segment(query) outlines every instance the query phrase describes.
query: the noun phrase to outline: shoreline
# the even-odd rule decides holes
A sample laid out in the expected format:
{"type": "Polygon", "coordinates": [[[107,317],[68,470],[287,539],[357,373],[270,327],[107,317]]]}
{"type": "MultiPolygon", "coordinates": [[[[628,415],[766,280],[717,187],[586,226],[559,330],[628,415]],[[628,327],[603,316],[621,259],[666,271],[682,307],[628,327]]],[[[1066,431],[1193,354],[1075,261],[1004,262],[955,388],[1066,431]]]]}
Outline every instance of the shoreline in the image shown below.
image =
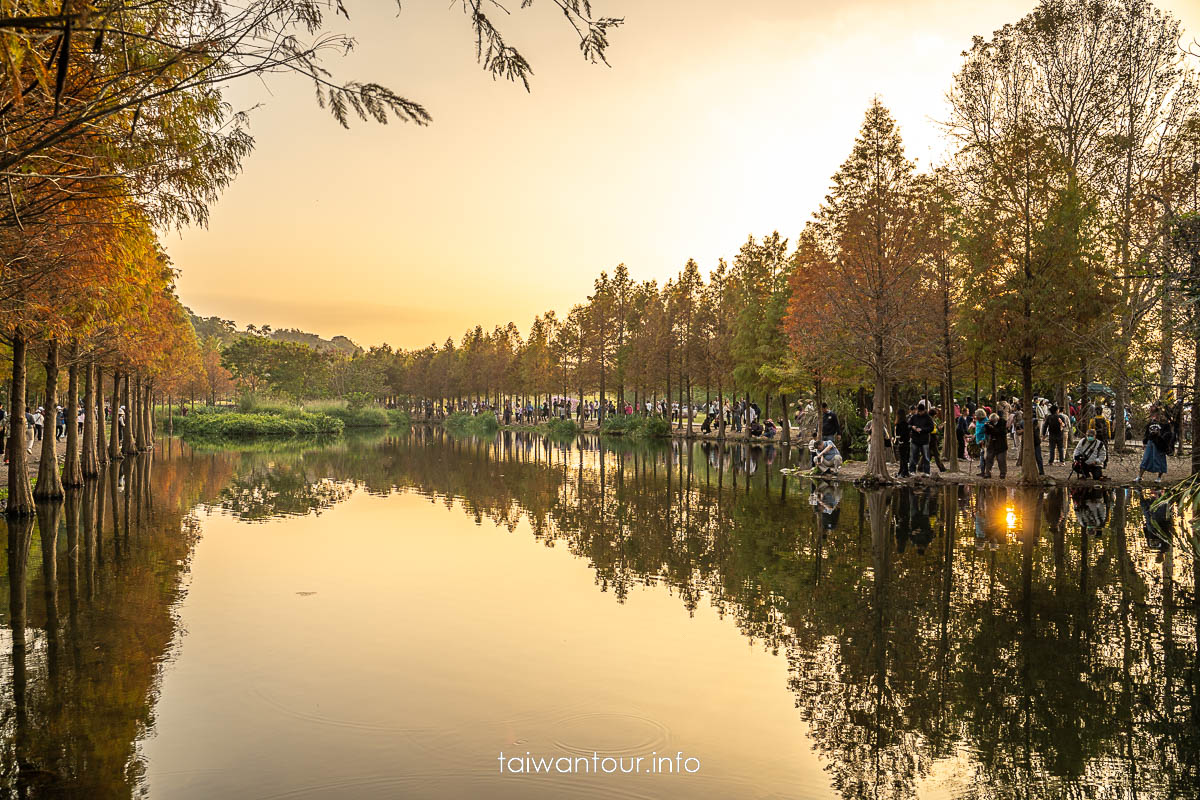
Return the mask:
{"type": "MultiPolygon", "coordinates": [[[[1143,488],[1169,487],[1191,476],[1190,454],[1168,457],[1168,471],[1160,484],[1151,473],[1140,483],[1135,480],[1142,455],[1140,447],[1134,449],[1127,446],[1125,453],[1111,454],[1105,477],[1098,481],[1070,477],[1070,462],[1045,463],[1045,474],[1035,484],[1023,484],[1012,449],[1006,478],[983,478],[976,474],[977,462],[960,460],[957,471],[939,472],[935,463],[931,468],[931,474],[901,478],[893,474],[886,480],[866,481],[866,461],[846,460],[838,474],[809,475],[807,470],[796,470],[789,474],[823,480],[882,487],[895,486],[980,485],[985,486],[1059,486],[1143,488]]],[[[787,442],[776,439],[749,438],[743,434],[726,435],[723,439],[716,433],[703,434],[697,428],[690,432],[672,427],[670,439],[759,446],[807,448],[807,440],[793,438],[787,442]]],[[[497,431],[519,431],[545,434],[541,423],[531,425],[501,424],[497,431]]],[[[580,433],[599,434],[598,424],[590,420],[587,424],[579,426],[580,433]]],[[[411,423],[442,426],[442,420],[413,418],[411,423]]],[[[889,470],[895,471],[896,463],[889,460],[889,470]]],[[[626,437],[614,436],[618,440],[626,437]]]]}

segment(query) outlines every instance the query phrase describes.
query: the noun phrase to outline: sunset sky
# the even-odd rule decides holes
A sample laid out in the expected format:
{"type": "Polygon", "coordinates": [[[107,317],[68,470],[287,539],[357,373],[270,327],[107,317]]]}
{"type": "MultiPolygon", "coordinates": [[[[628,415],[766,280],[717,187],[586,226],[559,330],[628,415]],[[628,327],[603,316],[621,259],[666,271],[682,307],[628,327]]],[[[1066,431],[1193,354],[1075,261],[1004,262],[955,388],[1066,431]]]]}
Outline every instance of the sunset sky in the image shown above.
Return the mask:
{"type": "MultiPolygon", "coordinates": [[[[495,18],[535,68],[531,91],[491,79],[474,61],[474,38],[457,2],[406,0],[400,15],[386,0],[354,0],[351,23],[338,22],[359,41],[353,55],[330,63],[337,77],[377,81],[426,106],[435,119],[430,127],[357,123],[347,132],[315,105],[311,84],[287,76],[233,86],[228,97],[237,110],[252,108],[251,131],[258,144],[242,175],[213,208],[210,227],[166,236],[184,302],[199,314],[350,337],[360,343],[416,347],[461,336],[466,327],[516,322],[524,332],[535,315],[550,308],[564,312],[588,295],[594,276],[624,261],[635,279],[668,279],[692,256],[706,273],[720,256],[731,257],[747,236],[779,231],[792,241],[825,194],[829,177],[846,157],[870,99],[877,94],[897,118],[910,156],[926,165],[943,150],[937,122],[945,117],[944,95],[972,35],[986,35],[1030,11],[1034,0],[820,0],[592,0],[598,12],[627,19],[612,37],[609,68],[584,63],[573,32],[547,0],[523,11],[511,0],[512,16],[495,18]]],[[[1200,29],[1200,0],[1159,0],[1158,5],[1183,20],[1188,42],[1200,29]]]]}

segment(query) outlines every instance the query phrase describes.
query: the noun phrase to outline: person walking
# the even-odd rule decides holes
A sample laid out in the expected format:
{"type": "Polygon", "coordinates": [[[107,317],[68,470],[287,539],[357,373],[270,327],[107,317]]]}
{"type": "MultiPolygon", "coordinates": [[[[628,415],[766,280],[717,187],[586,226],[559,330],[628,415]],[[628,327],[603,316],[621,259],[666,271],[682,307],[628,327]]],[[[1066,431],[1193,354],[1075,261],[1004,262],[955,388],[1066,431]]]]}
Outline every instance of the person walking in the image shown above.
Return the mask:
{"type": "Polygon", "coordinates": [[[1156,482],[1161,482],[1163,476],[1167,471],[1167,453],[1171,452],[1173,444],[1173,434],[1170,426],[1156,407],[1152,411],[1143,436],[1144,452],[1136,481],[1141,483],[1144,473],[1149,472],[1157,473],[1156,482]]]}

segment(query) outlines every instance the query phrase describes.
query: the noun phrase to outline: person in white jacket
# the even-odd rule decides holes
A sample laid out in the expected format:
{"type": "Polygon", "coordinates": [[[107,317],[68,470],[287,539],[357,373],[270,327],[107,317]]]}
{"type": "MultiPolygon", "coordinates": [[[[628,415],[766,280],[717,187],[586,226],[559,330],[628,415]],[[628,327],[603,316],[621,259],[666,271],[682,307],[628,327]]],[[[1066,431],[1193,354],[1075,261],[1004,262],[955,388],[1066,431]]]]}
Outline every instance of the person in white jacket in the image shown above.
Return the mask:
{"type": "Polygon", "coordinates": [[[1080,439],[1073,453],[1073,469],[1082,475],[1097,480],[1103,479],[1102,471],[1107,457],[1105,443],[1097,437],[1095,429],[1089,429],[1085,437],[1080,439]]]}

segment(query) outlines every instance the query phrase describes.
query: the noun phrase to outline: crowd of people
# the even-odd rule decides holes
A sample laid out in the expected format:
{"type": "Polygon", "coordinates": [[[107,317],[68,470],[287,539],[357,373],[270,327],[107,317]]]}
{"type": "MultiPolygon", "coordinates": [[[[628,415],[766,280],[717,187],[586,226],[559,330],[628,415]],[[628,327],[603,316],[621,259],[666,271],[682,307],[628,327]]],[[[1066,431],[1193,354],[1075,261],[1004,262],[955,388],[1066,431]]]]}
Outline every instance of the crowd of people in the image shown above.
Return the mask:
{"type": "MultiPolygon", "coordinates": [[[[54,435],[57,442],[66,439],[68,420],[67,411],[61,406],[56,406],[52,414],[48,413],[44,406],[38,406],[34,409],[25,411],[25,438],[26,452],[32,454],[35,444],[44,438],[48,420],[52,419],[54,423],[54,435]]],[[[10,462],[6,451],[11,430],[11,417],[4,405],[0,404],[0,455],[4,455],[4,464],[10,462]]],[[[126,430],[126,414],[124,405],[119,405],[117,412],[117,420],[119,441],[124,442],[126,430]]],[[[79,433],[83,433],[85,414],[81,404],[77,409],[73,421],[79,433]]],[[[112,418],[112,407],[106,402],[104,408],[106,425],[110,423],[112,418]]]]}
{"type": "MultiPolygon", "coordinates": [[[[1103,480],[1114,432],[1112,409],[1099,399],[1080,406],[1069,400],[1064,408],[1042,397],[1034,402],[1035,419],[1027,425],[1017,397],[993,405],[977,404],[971,397],[954,403],[952,417],[958,458],[971,461],[979,478],[1007,477],[1009,450],[1016,452],[1015,466],[1022,465],[1024,436],[1033,436],[1033,452],[1039,475],[1044,474],[1043,440],[1048,447],[1048,463],[1067,463],[1068,442],[1075,437],[1070,461],[1073,475],[1092,480],[1103,480]]],[[[940,473],[947,471],[940,457],[943,411],[924,398],[906,409],[898,409],[890,430],[885,433],[885,445],[894,451],[900,477],[930,473],[935,463],[940,473]]],[[[1160,483],[1167,470],[1167,456],[1172,453],[1177,437],[1180,416],[1160,402],[1153,403],[1143,430],[1143,456],[1136,481],[1140,482],[1147,473],[1153,473],[1160,483]]],[[[1126,412],[1126,428],[1132,430],[1132,421],[1126,412]]]]}
{"type": "MultiPolygon", "coordinates": [[[[1093,480],[1104,479],[1114,435],[1113,408],[1101,398],[1076,403],[1069,396],[1062,408],[1045,397],[1034,400],[1034,419],[1027,426],[1017,398],[992,403],[968,397],[954,402],[952,410],[953,429],[943,430],[944,411],[924,396],[913,405],[896,409],[884,436],[885,446],[893,454],[900,478],[948,471],[942,460],[943,436],[953,436],[959,459],[970,462],[977,477],[1006,479],[1012,452],[1014,466],[1022,466],[1024,436],[1034,436],[1033,454],[1040,475],[1048,464],[1071,463],[1071,475],[1093,480]]],[[[532,424],[553,419],[574,419],[582,424],[617,415],[659,417],[679,426],[700,416],[699,433],[709,435],[722,424],[735,435],[770,441],[779,437],[783,422],[764,417],[758,404],[747,398],[712,399],[693,406],[665,400],[638,402],[601,401],[556,396],[535,402],[498,404],[484,400],[452,402],[438,406],[428,402],[424,409],[427,419],[461,410],[474,414],[490,411],[505,424],[532,424]]],[[[849,445],[842,422],[826,402],[816,411],[811,403],[793,408],[793,423],[807,436],[815,473],[836,473],[845,462],[841,451],[849,445]]],[[[1143,455],[1137,481],[1152,473],[1160,483],[1167,471],[1167,459],[1178,441],[1181,425],[1180,408],[1157,402],[1152,405],[1142,432],[1143,455]]],[[[1126,431],[1133,431],[1133,420],[1126,409],[1126,431]]],[[[869,442],[873,422],[867,419],[865,431],[869,442]]]]}

